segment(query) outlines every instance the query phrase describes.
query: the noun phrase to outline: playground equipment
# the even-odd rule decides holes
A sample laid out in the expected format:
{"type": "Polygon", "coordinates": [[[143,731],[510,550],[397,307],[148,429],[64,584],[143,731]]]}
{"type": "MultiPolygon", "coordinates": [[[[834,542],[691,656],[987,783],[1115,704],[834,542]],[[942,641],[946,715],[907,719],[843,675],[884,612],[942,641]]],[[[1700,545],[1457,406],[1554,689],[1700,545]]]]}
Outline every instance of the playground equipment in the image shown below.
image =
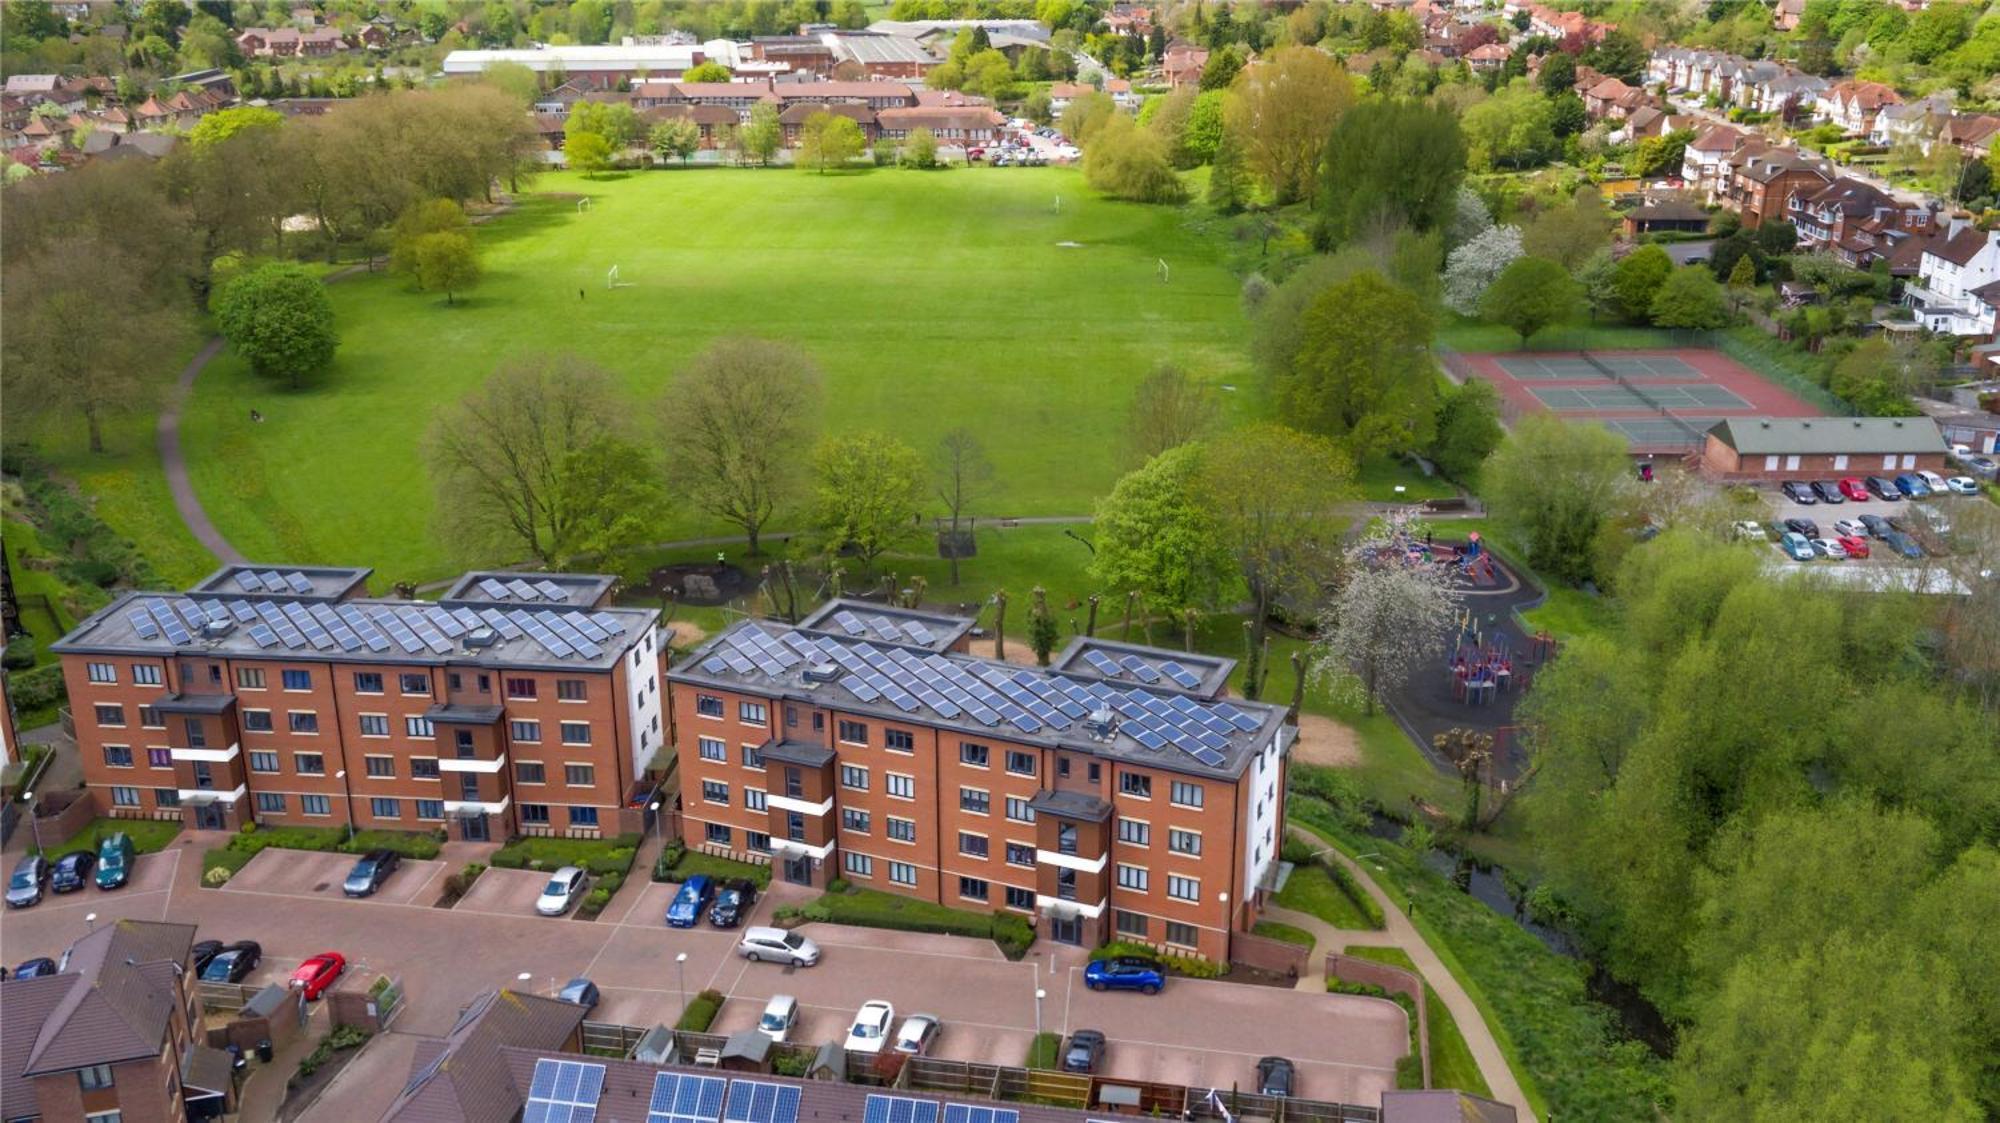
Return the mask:
{"type": "Polygon", "coordinates": [[[1446,669],[1450,678],[1454,700],[1473,705],[1482,705],[1493,701],[1498,692],[1511,688],[1515,671],[1514,656],[1508,634],[1503,630],[1494,627],[1490,616],[1483,621],[1470,609],[1461,614],[1457,636],[1452,643],[1446,669]]]}

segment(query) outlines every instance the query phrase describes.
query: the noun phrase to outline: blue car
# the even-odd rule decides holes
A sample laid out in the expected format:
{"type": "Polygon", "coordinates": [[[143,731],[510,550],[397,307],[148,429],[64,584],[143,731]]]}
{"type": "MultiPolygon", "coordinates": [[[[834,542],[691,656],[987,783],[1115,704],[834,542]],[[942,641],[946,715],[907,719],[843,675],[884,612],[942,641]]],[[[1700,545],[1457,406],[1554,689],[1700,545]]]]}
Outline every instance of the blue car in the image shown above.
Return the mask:
{"type": "Polygon", "coordinates": [[[713,891],[713,880],[705,875],[693,875],[683,884],[666,911],[665,921],[670,927],[683,928],[694,928],[713,891]]]}
{"type": "Polygon", "coordinates": [[[1815,556],[1808,539],[1796,532],[1788,532],[1780,537],[1780,548],[1795,561],[1811,561],[1815,556]]]}
{"type": "Polygon", "coordinates": [[[1092,990],[1137,990],[1147,994],[1157,994],[1165,984],[1165,971],[1154,961],[1139,957],[1123,956],[1094,961],[1089,964],[1085,973],[1085,984],[1092,990]]]}
{"type": "Polygon", "coordinates": [[[1920,559],[1925,556],[1922,548],[1908,535],[1900,531],[1892,531],[1882,536],[1882,540],[1894,551],[1908,559],[1920,559]]]}
{"type": "Polygon", "coordinates": [[[1930,494],[1930,490],[1923,478],[1910,474],[1903,474],[1896,477],[1893,482],[1900,493],[1910,499],[1927,498],[1930,494]]]}

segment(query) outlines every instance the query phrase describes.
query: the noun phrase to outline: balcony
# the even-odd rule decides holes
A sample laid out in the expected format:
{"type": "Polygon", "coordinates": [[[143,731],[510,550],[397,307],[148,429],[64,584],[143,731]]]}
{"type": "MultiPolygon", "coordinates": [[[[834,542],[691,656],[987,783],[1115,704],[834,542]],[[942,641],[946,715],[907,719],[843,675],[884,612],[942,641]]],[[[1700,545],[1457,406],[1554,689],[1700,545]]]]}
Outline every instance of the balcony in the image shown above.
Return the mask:
{"type": "Polygon", "coordinates": [[[437,759],[437,766],[440,772],[453,773],[479,773],[490,774],[499,772],[507,766],[507,755],[503,753],[493,759],[441,757],[437,759]]]}
{"type": "Polygon", "coordinates": [[[227,749],[216,749],[200,746],[169,747],[170,758],[174,761],[182,761],[216,763],[223,763],[236,759],[240,754],[240,743],[231,743],[227,749]]]}

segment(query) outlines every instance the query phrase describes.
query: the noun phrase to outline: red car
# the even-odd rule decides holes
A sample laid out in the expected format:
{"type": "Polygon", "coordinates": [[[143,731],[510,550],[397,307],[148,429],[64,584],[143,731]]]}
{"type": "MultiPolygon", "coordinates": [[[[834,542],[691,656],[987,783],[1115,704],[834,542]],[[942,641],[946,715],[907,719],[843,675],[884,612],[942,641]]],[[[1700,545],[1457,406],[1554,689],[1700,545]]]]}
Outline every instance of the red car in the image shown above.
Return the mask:
{"type": "Polygon", "coordinates": [[[1867,558],[1869,554],[1869,546],[1866,539],[1858,536],[1842,536],[1836,539],[1850,558],[1867,558]]]}
{"type": "Polygon", "coordinates": [[[329,951],[320,953],[304,961],[291,977],[290,986],[303,989],[307,1001],[316,999],[337,980],[344,971],[346,964],[344,955],[329,951]]]}
{"type": "Polygon", "coordinates": [[[1871,498],[1863,480],[1859,478],[1850,477],[1838,480],[1838,489],[1848,500],[1865,502],[1871,498]]]}

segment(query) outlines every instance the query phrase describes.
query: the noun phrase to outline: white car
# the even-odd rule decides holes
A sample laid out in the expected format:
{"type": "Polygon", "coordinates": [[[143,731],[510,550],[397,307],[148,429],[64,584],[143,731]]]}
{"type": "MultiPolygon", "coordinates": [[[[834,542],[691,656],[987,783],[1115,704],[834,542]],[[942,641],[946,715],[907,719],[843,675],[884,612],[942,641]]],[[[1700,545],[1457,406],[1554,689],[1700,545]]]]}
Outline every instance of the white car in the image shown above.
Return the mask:
{"type": "Polygon", "coordinates": [[[874,1054],[882,1051],[888,1038],[890,1027],[894,1020],[894,1007],[887,1001],[871,1000],[860,1007],[848,1032],[844,1046],[847,1051],[874,1054]]]}
{"type": "Polygon", "coordinates": [[[1739,540],[1763,541],[1766,537],[1764,529],[1758,522],[1749,520],[1735,522],[1733,529],[1735,537],[1739,540]]]}
{"type": "Polygon", "coordinates": [[[1914,473],[1918,478],[1922,479],[1933,494],[1940,494],[1947,490],[1946,480],[1940,474],[1927,470],[1919,470],[1914,473]]]}
{"type": "Polygon", "coordinates": [[[570,908],[583,894],[586,884],[586,875],[583,869],[573,866],[564,866],[554,872],[536,903],[536,911],[543,916],[560,916],[570,908]]]}
{"type": "Polygon", "coordinates": [[[941,1031],[941,1023],[937,1017],[927,1014],[915,1014],[906,1018],[897,1032],[893,1047],[897,1052],[910,1055],[924,1055],[941,1031]]]}
{"type": "Polygon", "coordinates": [[[746,929],[737,946],[738,955],[753,962],[777,962],[796,967],[808,967],[817,963],[820,957],[820,950],[812,940],[795,932],[773,927],[751,927],[746,929]]]}
{"type": "Polygon", "coordinates": [[[1945,482],[1946,489],[1954,494],[1965,495],[1978,495],[1980,490],[1978,482],[1971,477],[1962,475],[1948,478],[1945,482]]]}
{"type": "Polygon", "coordinates": [[[1831,559],[1842,560],[1848,557],[1847,551],[1837,540],[1822,538],[1811,541],[1811,546],[1817,554],[1831,559]]]}
{"type": "Polygon", "coordinates": [[[795,997],[781,994],[773,996],[767,1004],[757,1026],[759,1032],[777,1043],[785,1043],[792,1028],[798,1023],[799,1007],[795,997]]]}
{"type": "Polygon", "coordinates": [[[1837,536],[1866,538],[1870,536],[1866,526],[1857,520],[1849,519],[1844,519],[1835,521],[1834,526],[1837,536]]]}

